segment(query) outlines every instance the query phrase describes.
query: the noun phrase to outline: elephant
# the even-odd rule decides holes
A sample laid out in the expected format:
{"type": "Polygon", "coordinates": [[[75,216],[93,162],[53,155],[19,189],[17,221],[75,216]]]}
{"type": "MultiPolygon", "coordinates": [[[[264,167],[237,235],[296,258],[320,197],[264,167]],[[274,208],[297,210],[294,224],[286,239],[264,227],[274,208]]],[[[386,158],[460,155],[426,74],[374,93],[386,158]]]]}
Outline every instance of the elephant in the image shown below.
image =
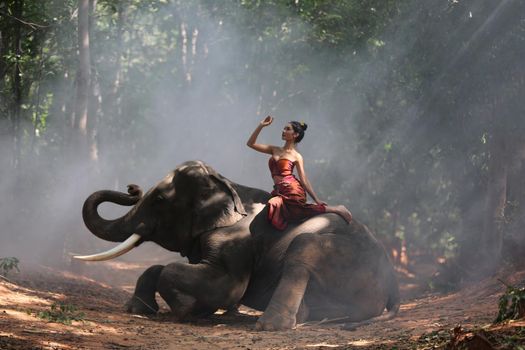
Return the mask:
{"type": "Polygon", "coordinates": [[[128,312],[147,315],[157,313],[159,308],[155,298],[156,292],[166,301],[175,320],[180,321],[208,316],[219,310],[230,310],[241,304],[263,312],[255,324],[256,330],[279,330],[292,329],[299,323],[318,320],[343,320],[352,324],[390,319],[398,312],[400,301],[398,282],[390,259],[384,248],[367,227],[354,219],[349,223],[335,213],[325,213],[289,225],[284,231],[275,230],[268,221],[266,204],[270,196],[268,192],[234,183],[221,175],[203,161],[189,161],[180,165],[144,195],[137,185],[128,185],[128,193],[106,190],[94,192],[84,202],[82,213],[86,227],[95,235],[104,240],[122,243],[107,252],[75,258],[86,260],[106,260],[121,255],[146,241],[152,241],[166,249],[187,257],[187,261],[151,266],[138,278],[133,296],[126,304],[128,312]],[[134,207],[121,217],[111,220],[101,218],[96,209],[103,201],[134,207]]]}

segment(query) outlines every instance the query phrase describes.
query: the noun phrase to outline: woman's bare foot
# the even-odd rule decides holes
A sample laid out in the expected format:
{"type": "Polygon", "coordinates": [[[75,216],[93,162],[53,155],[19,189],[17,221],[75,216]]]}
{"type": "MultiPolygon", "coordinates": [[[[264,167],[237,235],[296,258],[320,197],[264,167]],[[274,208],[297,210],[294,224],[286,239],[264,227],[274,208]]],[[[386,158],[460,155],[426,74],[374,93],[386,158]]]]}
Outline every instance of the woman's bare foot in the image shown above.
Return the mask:
{"type": "Polygon", "coordinates": [[[350,223],[352,220],[352,215],[350,211],[343,205],[339,205],[334,207],[328,206],[326,207],[326,211],[329,212],[335,213],[339,215],[348,223],[350,223]]]}

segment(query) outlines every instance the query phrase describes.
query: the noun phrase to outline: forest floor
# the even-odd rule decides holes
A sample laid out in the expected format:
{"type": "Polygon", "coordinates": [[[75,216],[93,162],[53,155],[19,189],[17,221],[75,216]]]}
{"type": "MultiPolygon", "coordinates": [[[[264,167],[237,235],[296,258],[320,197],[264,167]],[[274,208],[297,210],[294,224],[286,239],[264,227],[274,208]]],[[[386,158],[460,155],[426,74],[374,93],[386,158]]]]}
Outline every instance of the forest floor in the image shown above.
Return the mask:
{"type": "Polygon", "coordinates": [[[7,279],[0,279],[0,350],[65,349],[163,350],[168,349],[461,349],[479,350],[500,349],[525,349],[525,319],[497,324],[492,323],[498,313],[498,298],[507,290],[500,280],[510,284],[521,284],[525,279],[525,271],[506,271],[477,282],[464,285],[459,291],[444,294],[425,291],[427,282],[407,273],[400,273],[403,302],[397,317],[391,320],[363,326],[353,331],[343,330],[339,324],[303,325],[294,330],[273,332],[260,332],[253,330],[259,312],[242,308],[240,315],[217,315],[198,321],[179,324],[170,319],[167,307],[161,304],[161,314],[151,318],[124,313],[123,304],[130,297],[136,278],[147,265],[119,262],[101,263],[87,263],[64,270],[36,264],[20,264],[20,273],[10,273],[7,279]]]}

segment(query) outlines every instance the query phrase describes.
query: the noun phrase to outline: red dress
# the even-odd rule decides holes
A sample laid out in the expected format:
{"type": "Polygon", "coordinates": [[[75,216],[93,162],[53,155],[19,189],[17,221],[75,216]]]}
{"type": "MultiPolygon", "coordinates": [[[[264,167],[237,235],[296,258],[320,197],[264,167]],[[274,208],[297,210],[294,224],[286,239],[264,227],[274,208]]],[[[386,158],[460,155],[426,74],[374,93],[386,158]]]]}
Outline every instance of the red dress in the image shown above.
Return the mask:
{"type": "Polygon", "coordinates": [[[268,221],[275,227],[280,230],[285,230],[289,221],[294,221],[303,219],[326,212],[325,205],[306,203],[306,194],[304,189],[299,181],[293,174],[294,163],[286,158],[282,158],[276,161],[272,156],[269,160],[269,166],[272,177],[277,176],[283,178],[280,182],[274,185],[274,189],[271,193],[272,197],[268,202],[268,221]]]}

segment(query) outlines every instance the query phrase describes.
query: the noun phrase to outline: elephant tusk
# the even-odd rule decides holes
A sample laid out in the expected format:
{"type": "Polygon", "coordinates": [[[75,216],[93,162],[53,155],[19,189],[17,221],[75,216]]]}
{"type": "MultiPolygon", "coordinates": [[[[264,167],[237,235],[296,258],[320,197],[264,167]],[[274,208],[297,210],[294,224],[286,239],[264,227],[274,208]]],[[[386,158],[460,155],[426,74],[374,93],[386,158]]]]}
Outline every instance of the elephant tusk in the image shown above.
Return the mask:
{"type": "Polygon", "coordinates": [[[100,253],[91,255],[81,256],[74,256],[72,257],[79,260],[92,261],[103,261],[112,259],[124,254],[134,248],[136,243],[141,239],[141,236],[135,233],[128,238],[123,242],[117,246],[107,251],[100,253]]]}

